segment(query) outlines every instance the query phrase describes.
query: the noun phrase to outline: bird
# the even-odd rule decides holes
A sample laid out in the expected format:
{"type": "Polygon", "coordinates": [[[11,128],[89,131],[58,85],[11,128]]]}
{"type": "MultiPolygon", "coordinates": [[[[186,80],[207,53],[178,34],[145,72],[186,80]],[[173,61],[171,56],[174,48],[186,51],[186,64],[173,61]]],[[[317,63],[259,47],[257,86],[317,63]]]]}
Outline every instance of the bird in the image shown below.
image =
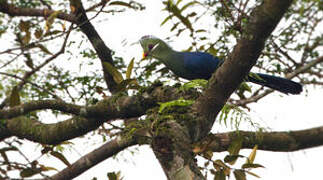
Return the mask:
{"type": "MultiPolygon", "coordinates": [[[[216,70],[225,61],[206,52],[181,52],[173,50],[168,44],[159,38],[152,35],[146,35],[140,38],[139,42],[143,50],[143,59],[152,58],[156,59],[160,61],[170,70],[177,76],[187,80],[202,79],[208,80],[216,70]]],[[[247,82],[250,82],[276,90],[285,94],[300,94],[302,91],[302,86],[301,84],[288,79],[271,75],[260,73],[250,73],[243,80],[247,82]]]]}

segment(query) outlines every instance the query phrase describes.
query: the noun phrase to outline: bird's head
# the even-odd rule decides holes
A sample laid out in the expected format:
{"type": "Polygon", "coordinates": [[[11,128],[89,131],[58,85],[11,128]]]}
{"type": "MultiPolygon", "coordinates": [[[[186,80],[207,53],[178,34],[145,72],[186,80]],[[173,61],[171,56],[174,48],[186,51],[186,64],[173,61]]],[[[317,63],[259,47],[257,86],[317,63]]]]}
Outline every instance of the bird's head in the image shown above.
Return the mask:
{"type": "Polygon", "coordinates": [[[158,57],[161,57],[162,53],[163,53],[168,50],[172,50],[171,49],[165,42],[158,38],[151,35],[145,35],[147,36],[143,36],[139,41],[142,47],[144,52],[143,53],[143,58],[153,57],[158,59],[158,57]]]}

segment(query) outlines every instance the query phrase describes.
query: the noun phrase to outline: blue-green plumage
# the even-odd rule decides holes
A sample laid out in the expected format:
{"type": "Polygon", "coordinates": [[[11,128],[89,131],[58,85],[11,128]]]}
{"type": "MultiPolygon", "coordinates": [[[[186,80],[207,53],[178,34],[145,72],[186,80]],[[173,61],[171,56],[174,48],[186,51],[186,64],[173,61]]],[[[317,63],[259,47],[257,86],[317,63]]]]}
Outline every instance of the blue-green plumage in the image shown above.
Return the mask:
{"type": "MultiPolygon", "coordinates": [[[[218,58],[213,56],[210,54],[202,52],[178,52],[173,50],[173,49],[160,39],[152,36],[145,36],[140,39],[140,43],[144,51],[144,57],[150,57],[155,58],[159,60],[165,64],[174,74],[185,79],[191,80],[194,79],[209,79],[214,71],[221,65],[223,61],[218,58]]],[[[279,91],[283,93],[298,94],[302,91],[302,86],[298,83],[284,78],[258,73],[250,73],[244,80],[251,82],[271,88],[279,91]]]]}

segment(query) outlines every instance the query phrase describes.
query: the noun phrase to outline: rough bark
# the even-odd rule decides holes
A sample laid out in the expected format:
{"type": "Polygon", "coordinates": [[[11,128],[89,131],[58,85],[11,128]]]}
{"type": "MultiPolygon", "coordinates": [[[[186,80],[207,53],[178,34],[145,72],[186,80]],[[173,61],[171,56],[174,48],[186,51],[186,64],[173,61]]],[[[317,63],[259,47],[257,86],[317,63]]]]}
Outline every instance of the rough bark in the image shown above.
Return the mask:
{"type": "Polygon", "coordinates": [[[50,100],[36,101],[24,104],[5,110],[0,110],[0,118],[4,119],[5,123],[0,125],[0,140],[11,136],[15,136],[44,144],[57,144],[63,141],[71,139],[85,134],[97,128],[105,122],[117,119],[125,119],[134,117],[138,117],[145,114],[148,109],[158,106],[158,102],[162,102],[174,100],[181,96],[186,97],[190,97],[194,96],[194,93],[184,92],[179,92],[176,88],[164,86],[165,87],[159,86],[162,84],[156,84],[151,87],[134,96],[120,96],[116,95],[104,99],[95,105],[91,106],[80,106],[63,102],[64,101],[50,100]],[[75,116],[68,119],[57,123],[47,124],[42,123],[35,119],[33,119],[22,116],[27,114],[36,110],[42,110],[47,109],[58,110],[75,116]]]}
{"type": "MultiPolygon", "coordinates": [[[[5,0],[1,0],[0,3],[0,12],[2,12],[9,15],[10,16],[14,17],[15,16],[28,16],[43,17],[47,18],[48,17],[53,13],[56,11],[49,9],[44,9],[26,8],[19,8],[7,3],[7,1],[5,0]]],[[[61,12],[62,13],[58,13],[57,18],[68,21],[73,23],[77,22],[77,21],[76,17],[72,14],[69,14],[61,12]]]]}
{"type": "Polygon", "coordinates": [[[219,152],[226,151],[230,145],[232,141],[238,137],[243,137],[243,142],[242,149],[252,149],[256,145],[258,145],[258,149],[267,151],[286,152],[290,152],[310,148],[320,146],[323,144],[323,126],[320,127],[295,131],[269,132],[258,132],[238,131],[208,135],[201,143],[208,146],[203,148],[211,149],[214,152],[219,152]]]}
{"type": "MultiPolygon", "coordinates": [[[[156,155],[162,166],[167,177],[172,180],[178,179],[177,173],[183,174],[180,179],[204,179],[200,172],[195,167],[198,165],[192,160],[194,156],[189,154],[188,150],[182,148],[193,142],[197,141],[209,134],[216,117],[230,96],[239,85],[255,63],[261,52],[264,47],[265,42],[293,1],[291,0],[282,1],[278,0],[265,0],[261,5],[255,8],[251,14],[245,27],[243,30],[241,38],[238,42],[233,51],[222,65],[213,75],[209,82],[209,86],[193,106],[190,119],[195,121],[195,123],[186,123],[179,125],[175,123],[168,127],[172,131],[167,133],[158,134],[158,140],[163,145],[159,146],[154,145],[152,146],[156,155]],[[172,137],[181,137],[177,140],[173,140],[172,137]]],[[[175,118],[175,122],[180,120],[175,118]]]]}
{"type": "Polygon", "coordinates": [[[193,111],[195,112],[199,127],[196,128],[196,132],[194,136],[195,141],[205,137],[211,129],[217,115],[230,96],[243,80],[252,67],[256,62],[264,46],[266,40],[279,22],[283,15],[291,4],[293,0],[287,0],[283,1],[279,0],[265,0],[261,5],[255,8],[252,12],[244,29],[243,30],[241,38],[237,43],[232,52],[218,70],[213,75],[209,82],[209,86],[202,96],[197,100],[193,107],[193,111]]]}
{"type": "Polygon", "coordinates": [[[112,52],[106,45],[100,36],[97,32],[92,24],[86,14],[86,12],[81,1],[79,0],[70,0],[71,8],[73,13],[74,13],[77,18],[77,22],[76,24],[80,27],[81,31],[85,34],[90,41],[98,56],[100,60],[102,67],[105,81],[109,89],[114,94],[117,90],[117,84],[114,80],[113,77],[104,66],[103,63],[106,62],[111,63],[109,64],[114,65],[114,62],[112,56],[112,52]]]}
{"type": "Polygon", "coordinates": [[[121,151],[131,146],[136,144],[136,142],[134,139],[130,139],[116,138],[98,148],[84,156],[72,164],[56,174],[49,178],[52,180],[61,180],[72,179],[76,177],[92,167],[108,158],[113,156],[120,152],[121,151]]]}

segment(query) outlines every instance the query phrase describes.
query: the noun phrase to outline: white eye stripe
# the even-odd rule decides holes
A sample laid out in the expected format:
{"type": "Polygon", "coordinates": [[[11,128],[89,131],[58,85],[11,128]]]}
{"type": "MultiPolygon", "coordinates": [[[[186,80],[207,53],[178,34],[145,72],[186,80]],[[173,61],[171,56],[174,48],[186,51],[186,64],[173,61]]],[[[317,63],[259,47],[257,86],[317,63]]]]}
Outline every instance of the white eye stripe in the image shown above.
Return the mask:
{"type": "Polygon", "coordinates": [[[152,51],[158,47],[160,43],[158,43],[155,45],[154,46],[150,51],[152,51]]]}

